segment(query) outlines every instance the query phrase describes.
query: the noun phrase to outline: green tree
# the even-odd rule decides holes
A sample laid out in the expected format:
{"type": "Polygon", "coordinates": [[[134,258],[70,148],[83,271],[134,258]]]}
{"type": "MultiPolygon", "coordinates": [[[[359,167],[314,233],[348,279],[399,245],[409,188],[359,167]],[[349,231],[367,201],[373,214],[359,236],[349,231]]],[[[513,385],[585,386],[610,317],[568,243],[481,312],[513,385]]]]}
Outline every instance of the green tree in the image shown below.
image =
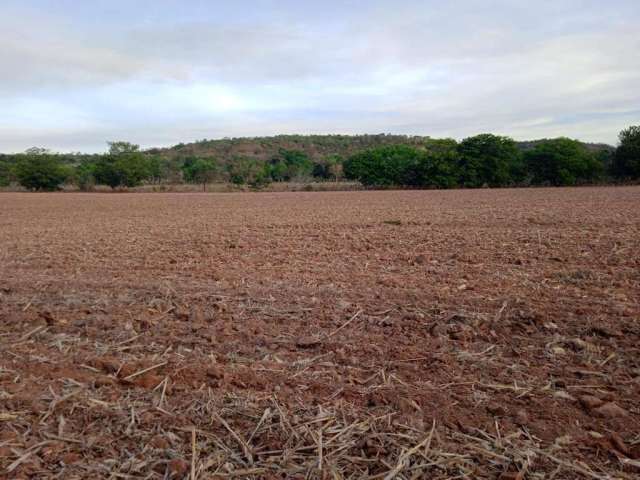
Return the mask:
{"type": "Polygon", "coordinates": [[[148,158],[140,151],[139,146],[126,142],[109,142],[109,152],[101,157],[96,163],[94,171],[94,175],[97,183],[108,185],[113,188],[122,186],[133,187],[141,184],[143,180],[149,178],[153,173],[152,165],[148,158]]]}
{"type": "Polygon", "coordinates": [[[360,181],[364,186],[418,186],[420,181],[416,174],[417,167],[422,153],[416,148],[405,145],[390,145],[373,148],[353,155],[344,164],[344,173],[346,178],[360,181]]]}
{"type": "Polygon", "coordinates": [[[164,158],[164,156],[161,160],[161,175],[162,179],[168,183],[174,184],[181,183],[184,179],[184,173],[182,169],[183,163],[179,158],[164,158]]]}
{"type": "Polygon", "coordinates": [[[58,190],[62,184],[71,174],[69,167],[63,163],[61,156],[49,152],[43,149],[33,148],[22,154],[14,167],[14,173],[19,183],[24,187],[30,190],[39,191],[51,191],[58,190]]]}
{"type": "Polygon", "coordinates": [[[601,177],[604,169],[602,164],[597,155],[591,152],[579,141],[563,137],[540,142],[532,149],[525,152],[524,156],[527,169],[531,176],[532,184],[553,185],[572,185],[594,181],[601,177]]]}
{"type": "Polygon", "coordinates": [[[637,126],[631,126],[621,131],[619,135],[619,144],[617,148],[613,159],[612,172],[614,176],[623,179],[627,178],[632,179],[640,179],[640,125],[637,126]]]}
{"type": "Polygon", "coordinates": [[[247,184],[255,188],[260,188],[268,184],[271,179],[270,165],[254,158],[243,156],[236,156],[232,161],[227,164],[227,172],[229,176],[229,180],[233,183],[238,185],[247,184]]]}
{"type": "Polygon", "coordinates": [[[316,178],[325,180],[331,177],[329,172],[328,165],[321,161],[313,162],[312,175],[315,179],[316,178]]]}
{"type": "Polygon", "coordinates": [[[178,158],[181,163],[181,167],[180,167],[182,178],[185,182],[189,183],[193,183],[194,181],[192,174],[192,168],[199,158],[194,155],[189,155],[178,158]]]}
{"type": "Polygon", "coordinates": [[[145,155],[148,167],[148,178],[151,182],[156,183],[161,183],[164,178],[167,178],[165,170],[166,166],[166,161],[156,154],[152,154],[146,151],[145,155]]]}
{"type": "Polygon", "coordinates": [[[201,183],[204,191],[206,191],[206,185],[215,178],[218,168],[216,161],[212,158],[196,158],[192,161],[188,161],[183,167],[184,176],[185,180],[195,183],[201,183]]]}
{"type": "Polygon", "coordinates": [[[0,186],[8,186],[11,182],[13,178],[13,166],[15,162],[13,156],[8,155],[0,154],[0,186]]]}
{"type": "Polygon", "coordinates": [[[425,151],[421,156],[416,170],[417,182],[421,187],[436,188],[452,188],[458,185],[458,165],[459,161],[458,142],[454,139],[449,138],[439,139],[427,138],[424,142],[425,151]]]}
{"type": "Polygon", "coordinates": [[[95,175],[95,171],[96,165],[93,161],[89,160],[84,160],[79,163],[76,167],[75,172],[75,181],[81,191],[88,191],[92,190],[96,182],[95,175]]]}
{"type": "Polygon", "coordinates": [[[485,186],[496,187],[509,185],[515,183],[519,180],[519,174],[522,170],[522,156],[514,140],[508,137],[498,136],[491,134],[480,134],[463,140],[458,146],[458,161],[459,181],[462,187],[480,187],[485,186]]]}
{"type": "Polygon", "coordinates": [[[269,167],[270,177],[275,181],[286,181],[289,177],[286,163],[282,160],[278,158],[272,160],[272,162],[269,167]]]}
{"type": "Polygon", "coordinates": [[[424,140],[424,146],[426,150],[435,153],[439,153],[456,154],[458,147],[458,142],[454,139],[450,138],[436,139],[432,138],[428,138],[424,140]]]}
{"type": "Polygon", "coordinates": [[[306,153],[302,151],[294,150],[280,149],[279,156],[286,166],[284,179],[288,181],[298,178],[304,178],[311,175],[313,168],[313,164],[306,153]]]}
{"type": "Polygon", "coordinates": [[[135,153],[140,152],[140,146],[126,141],[112,141],[107,143],[109,147],[108,151],[110,155],[115,155],[113,156],[135,153]]]}
{"type": "Polygon", "coordinates": [[[341,157],[336,154],[328,155],[318,161],[313,162],[312,177],[327,180],[331,179],[337,181],[342,174],[342,165],[343,161],[341,157]]]}
{"type": "Polygon", "coordinates": [[[337,181],[341,179],[343,175],[343,166],[344,160],[340,155],[336,154],[332,154],[325,157],[325,168],[328,174],[330,179],[337,181]]]}

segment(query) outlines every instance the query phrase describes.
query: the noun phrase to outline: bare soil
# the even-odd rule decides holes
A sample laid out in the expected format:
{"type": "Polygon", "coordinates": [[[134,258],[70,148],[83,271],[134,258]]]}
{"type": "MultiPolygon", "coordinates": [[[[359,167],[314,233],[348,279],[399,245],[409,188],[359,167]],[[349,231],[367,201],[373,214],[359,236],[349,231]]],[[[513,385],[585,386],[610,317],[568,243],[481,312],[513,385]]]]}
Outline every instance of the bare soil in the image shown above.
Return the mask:
{"type": "Polygon", "coordinates": [[[0,194],[0,478],[332,478],[633,479],[640,473],[640,187],[450,191],[204,194],[0,194]]]}

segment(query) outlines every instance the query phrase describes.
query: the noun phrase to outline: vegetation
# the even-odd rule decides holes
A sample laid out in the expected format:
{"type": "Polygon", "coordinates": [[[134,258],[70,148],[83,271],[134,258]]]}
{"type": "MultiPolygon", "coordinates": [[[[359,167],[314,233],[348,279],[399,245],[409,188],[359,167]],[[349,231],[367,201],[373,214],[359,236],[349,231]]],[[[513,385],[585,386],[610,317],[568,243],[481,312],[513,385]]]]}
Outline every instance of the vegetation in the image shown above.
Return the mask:
{"type": "Polygon", "coordinates": [[[269,184],[271,179],[269,165],[249,157],[238,157],[227,165],[227,171],[230,182],[239,185],[248,184],[256,189],[269,184]]]}
{"type": "Polygon", "coordinates": [[[624,179],[640,179],[640,125],[636,126],[632,126],[620,132],[619,137],[620,144],[616,150],[613,160],[612,169],[615,176],[624,179]]]}
{"type": "Polygon", "coordinates": [[[313,163],[312,175],[314,178],[326,180],[333,180],[337,181],[341,179],[343,175],[343,166],[344,160],[340,155],[334,154],[333,155],[329,155],[313,163]]]}
{"type": "Polygon", "coordinates": [[[588,144],[566,138],[518,142],[503,136],[481,134],[461,140],[395,135],[317,135],[305,136],[289,135],[256,138],[204,140],[190,144],[180,144],[171,148],[142,151],[138,145],[122,141],[109,143],[108,151],[103,154],[56,154],[40,149],[31,149],[21,154],[0,154],[0,186],[18,183],[31,190],[56,190],[65,182],[75,183],[81,190],[91,190],[96,185],[107,185],[114,189],[132,187],[142,184],[177,183],[201,184],[204,190],[211,181],[226,181],[259,189],[272,182],[338,181],[344,178],[359,181],[365,186],[378,187],[444,188],[465,187],[470,188],[536,185],[575,185],[599,182],[626,182],[640,180],[640,126],[633,126],[621,131],[618,149],[606,145],[588,144]]]}
{"type": "Polygon", "coordinates": [[[64,164],[58,156],[52,154],[45,150],[36,148],[32,148],[19,158],[14,167],[14,174],[18,182],[24,187],[30,190],[37,191],[51,191],[58,190],[66,179],[70,176],[71,172],[64,164]]]}
{"type": "Polygon", "coordinates": [[[458,161],[457,142],[453,139],[441,139],[437,140],[433,139],[426,142],[422,160],[418,166],[416,172],[417,184],[424,187],[431,188],[452,188],[458,185],[458,161]]]}
{"type": "Polygon", "coordinates": [[[154,173],[153,165],[151,159],[141,152],[138,145],[135,145],[128,142],[109,142],[109,152],[105,155],[99,158],[93,169],[93,175],[97,183],[107,185],[112,188],[123,187],[133,187],[141,184],[143,180],[152,178],[154,173]]]}
{"type": "Polygon", "coordinates": [[[457,168],[459,185],[466,187],[480,187],[485,186],[496,187],[514,184],[520,180],[522,155],[515,142],[511,138],[489,134],[481,134],[463,140],[458,146],[457,151],[458,155],[457,168]]]}
{"type": "Polygon", "coordinates": [[[206,185],[214,179],[218,171],[218,166],[214,158],[200,158],[192,156],[186,159],[182,167],[185,181],[189,183],[201,183],[203,187],[203,191],[206,191],[206,185]]]}
{"type": "Polygon", "coordinates": [[[358,180],[365,185],[372,186],[392,186],[397,185],[418,186],[416,171],[422,159],[422,152],[414,147],[403,145],[376,147],[354,155],[345,162],[344,169],[347,178],[358,180]]]}
{"type": "Polygon", "coordinates": [[[525,153],[525,163],[528,171],[531,176],[531,183],[542,185],[572,185],[593,182],[601,178],[604,172],[604,167],[600,158],[587,150],[580,142],[566,138],[559,138],[540,143],[525,153]]]}
{"type": "Polygon", "coordinates": [[[0,187],[4,187],[9,186],[11,182],[15,180],[13,170],[13,166],[15,162],[15,157],[11,155],[0,154],[0,187]]]}
{"type": "Polygon", "coordinates": [[[90,161],[83,160],[76,166],[74,178],[75,182],[78,186],[81,191],[88,191],[92,190],[96,183],[95,174],[95,168],[96,164],[90,161]]]}
{"type": "Polygon", "coordinates": [[[422,146],[376,147],[354,155],[345,162],[344,167],[347,178],[361,181],[364,185],[381,187],[394,186],[406,186],[427,188],[524,186],[529,185],[574,185],[601,182],[611,182],[639,178],[638,168],[640,156],[640,127],[632,127],[620,133],[620,145],[615,152],[608,148],[602,148],[566,138],[549,139],[520,144],[507,137],[483,134],[467,138],[458,144],[452,139],[427,139],[422,146]]]}
{"type": "Polygon", "coordinates": [[[538,185],[571,185],[596,181],[602,177],[604,170],[601,155],[591,152],[580,142],[563,138],[538,142],[524,153],[511,138],[482,134],[464,139],[459,144],[452,139],[426,141],[423,148],[403,146],[379,147],[362,152],[351,157],[344,165],[347,178],[356,179],[369,186],[407,186],[429,188],[474,187],[498,187],[529,184],[538,185]]]}

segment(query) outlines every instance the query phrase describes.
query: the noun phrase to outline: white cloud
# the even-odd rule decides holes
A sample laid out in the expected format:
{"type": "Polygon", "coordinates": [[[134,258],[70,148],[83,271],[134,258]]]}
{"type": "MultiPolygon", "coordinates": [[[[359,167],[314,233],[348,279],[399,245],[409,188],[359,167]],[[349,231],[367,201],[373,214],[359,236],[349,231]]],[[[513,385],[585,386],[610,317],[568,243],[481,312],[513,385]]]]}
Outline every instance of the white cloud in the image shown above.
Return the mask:
{"type": "Polygon", "coordinates": [[[0,122],[0,150],[18,150],[36,144],[58,148],[102,149],[106,139],[125,138],[150,146],[207,137],[301,132],[334,133],[390,132],[462,137],[485,130],[522,137],[569,135],[587,140],[614,142],[619,128],[640,121],[640,68],[639,3],[629,0],[610,1],[607,9],[594,0],[571,0],[535,5],[527,1],[468,1],[462,2],[405,1],[339,2],[307,5],[315,11],[307,14],[299,4],[266,0],[235,5],[193,1],[186,10],[171,0],[163,0],[153,11],[147,3],[110,2],[108,7],[62,1],[58,10],[0,5],[0,60],[5,74],[0,77],[0,100],[4,110],[0,122]]]}

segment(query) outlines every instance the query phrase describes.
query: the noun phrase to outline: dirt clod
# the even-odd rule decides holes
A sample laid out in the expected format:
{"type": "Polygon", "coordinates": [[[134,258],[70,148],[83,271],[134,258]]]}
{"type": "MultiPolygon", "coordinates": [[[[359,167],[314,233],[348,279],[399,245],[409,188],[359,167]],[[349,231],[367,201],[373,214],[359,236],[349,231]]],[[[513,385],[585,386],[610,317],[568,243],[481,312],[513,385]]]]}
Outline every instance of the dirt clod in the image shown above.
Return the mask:
{"type": "Polygon", "coordinates": [[[305,349],[316,347],[322,343],[322,340],[316,337],[310,336],[304,336],[306,337],[301,337],[296,340],[296,345],[298,348],[305,349]]]}
{"type": "Polygon", "coordinates": [[[168,464],[168,472],[171,479],[180,479],[184,478],[189,470],[190,466],[189,462],[183,459],[172,459],[168,464]]]}
{"type": "Polygon", "coordinates": [[[626,417],[630,413],[618,405],[614,402],[607,402],[605,404],[593,409],[593,411],[596,415],[607,418],[626,417]]]}
{"type": "Polygon", "coordinates": [[[586,410],[592,410],[601,406],[604,404],[604,401],[597,397],[592,395],[583,395],[578,398],[580,403],[586,410]]]}

